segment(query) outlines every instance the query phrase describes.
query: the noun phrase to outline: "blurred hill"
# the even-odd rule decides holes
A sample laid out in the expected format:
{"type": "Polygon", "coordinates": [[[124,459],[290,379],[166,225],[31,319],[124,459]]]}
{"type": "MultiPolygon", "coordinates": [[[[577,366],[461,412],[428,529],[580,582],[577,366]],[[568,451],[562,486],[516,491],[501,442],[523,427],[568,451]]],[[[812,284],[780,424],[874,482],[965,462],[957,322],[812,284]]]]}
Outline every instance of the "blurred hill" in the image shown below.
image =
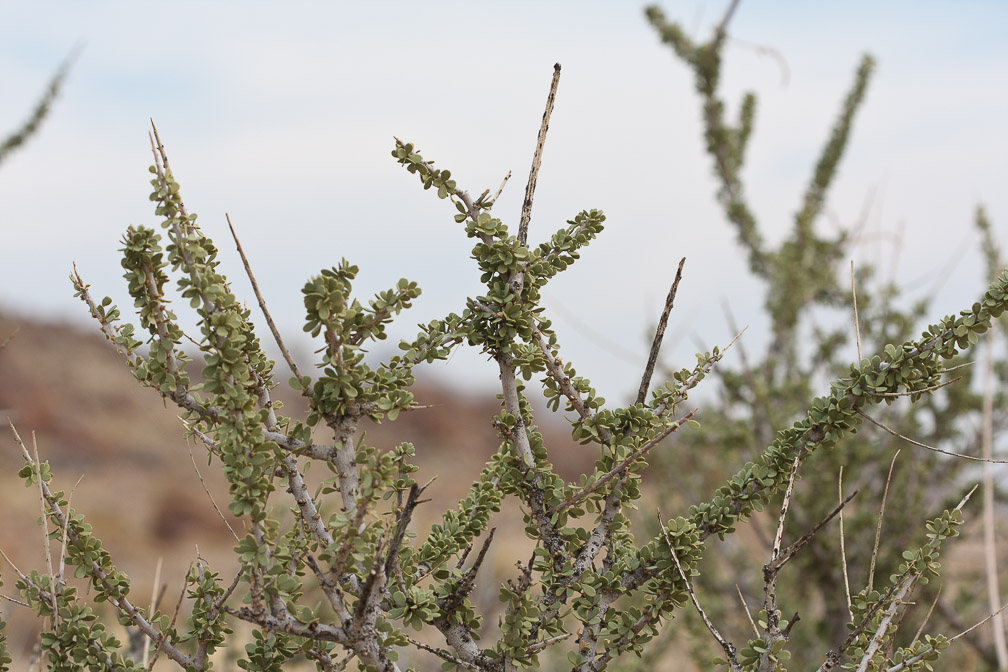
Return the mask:
{"type": "MultiPolygon", "coordinates": [[[[162,608],[170,610],[181,589],[183,577],[198,553],[228,582],[237,566],[231,550],[236,541],[208,499],[208,490],[225,515],[230,497],[216,462],[209,465],[203,446],[186,441],[176,407],[165,404],[154,391],[138,386],[123,360],[98,332],[56,323],[46,323],[0,313],[0,344],[13,333],[12,339],[0,352],[0,415],[11,420],[29,446],[34,433],[41,459],[51,462],[55,488],[70,491],[83,475],[71,498],[74,509],[84,514],[120,569],[132,577],[131,599],[142,607],[149,603],[157,560],[163,558],[161,581],[167,588],[162,608]]],[[[500,405],[492,395],[475,395],[421,383],[413,389],[420,408],[402,414],[395,423],[361,425],[368,443],[386,450],[406,439],[416,445],[419,483],[437,477],[426,493],[432,501],[417,508],[412,529],[420,536],[463,496],[500,441],[490,424],[500,405]]],[[[16,473],[24,463],[8,427],[0,440],[0,546],[22,570],[45,567],[37,490],[27,488],[16,473]]],[[[492,617],[499,609],[496,586],[518,573],[513,562],[527,560],[532,549],[519,514],[511,501],[490,524],[497,527],[494,545],[472,598],[478,611],[492,617]]],[[[539,412],[540,428],[559,472],[568,480],[591,468],[596,451],[572,442],[566,422],[557,415],[539,412]]],[[[968,592],[982,591],[980,526],[972,523],[949,557],[953,584],[968,592]]],[[[24,608],[0,600],[15,669],[26,670],[40,622],[24,608]]],[[[775,521],[764,513],[723,551],[710,554],[712,563],[725,551],[762,555],[765,550],[755,528],[775,521]]],[[[282,381],[272,397],[284,401],[283,414],[302,418],[303,400],[282,381]]],[[[14,571],[2,565],[3,595],[16,596],[14,571]]],[[[329,473],[318,467],[305,476],[312,484],[329,473]]],[[[655,489],[670,485],[646,481],[646,500],[655,489]]],[[[238,535],[243,534],[241,523],[227,516],[238,535]]],[[[276,380],[286,380],[285,371],[277,367],[276,380]]],[[[417,370],[419,380],[424,381],[423,368],[417,370]]]]}
{"type": "MultiPolygon", "coordinates": [[[[41,459],[50,461],[57,489],[71,490],[82,475],[71,504],[88,519],[117,564],[133,578],[132,598],[141,605],[148,603],[157,559],[164,557],[163,579],[173,602],[196,551],[224,576],[231,577],[233,537],[209,501],[193,461],[220,509],[227,512],[227,486],[215,463],[208,466],[206,449],[186,440],[175,405],[166,405],[155,392],[138,385],[123,360],[98,332],[0,314],[0,342],[14,334],[0,354],[0,413],[12,421],[27,444],[35,435],[41,459]]],[[[500,404],[492,395],[472,396],[448,388],[420,385],[413,390],[421,408],[402,414],[395,423],[361,425],[368,443],[385,449],[407,439],[416,445],[420,483],[437,477],[427,493],[433,501],[420,507],[414,519],[420,534],[462,496],[500,442],[490,423],[500,404]]],[[[38,493],[16,475],[23,461],[9,428],[4,427],[0,455],[0,546],[21,569],[44,566],[38,493]]],[[[567,477],[590,467],[595,453],[572,443],[565,423],[559,417],[543,429],[548,445],[557,446],[555,462],[567,477]]],[[[28,611],[4,601],[0,608],[11,623],[8,632],[15,663],[28,657],[37,624],[28,611]]],[[[506,554],[492,573],[514,572],[513,559],[526,556],[522,522],[514,513],[499,515],[497,543],[513,545],[522,555],[506,554]]],[[[298,417],[304,406],[303,399],[281,382],[273,396],[285,402],[284,414],[298,417]]],[[[15,573],[3,566],[4,594],[15,596],[15,573]]],[[[278,367],[276,380],[285,381],[288,376],[278,367]]],[[[241,524],[230,518],[231,524],[241,536],[241,524]]],[[[329,474],[318,468],[308,476],[329,474]]]]}

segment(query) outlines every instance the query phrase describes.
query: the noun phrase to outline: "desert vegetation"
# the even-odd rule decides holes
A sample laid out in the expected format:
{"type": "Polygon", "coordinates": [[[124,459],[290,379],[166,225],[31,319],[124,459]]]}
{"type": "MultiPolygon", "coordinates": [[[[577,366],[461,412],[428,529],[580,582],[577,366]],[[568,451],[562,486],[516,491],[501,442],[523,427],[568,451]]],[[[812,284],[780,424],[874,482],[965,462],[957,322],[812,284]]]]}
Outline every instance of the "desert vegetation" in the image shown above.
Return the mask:
{"type": "MultiPolygon", "coordinates": [[[[587,208],[550,232],[531,227],[533,204],[562,69],[555,65],[519,213],[498,213],[493,206],[508,185],[465,185],[407,138],[390,143],[391,159],[435,198],[469,240],[484,288],[453,313],[425,324],[382,362],[367,356],[422,291],[410,279],[390,278],[389,289],[363,300],[352,293],[359,269],[346,259],[309,277],[303,288],[304,327],[319,347],[310,366],[290,352],[275,325],[234,227],[230,229],[253,292],[244,300],[220,269],[221,247],[207,236],[186,204],[157,127],[151,127],[151,199],[159,226],[131,225],[121,239],[122,267],[133,304],[129,312],[98,296],[75,267],[72,288],[135,381],[181,416],[177,432],[197,445],[226,484],[227,503],[207,503],[234,538],[232,563],[223,567],[197,552],[182,585],[140,597],[73,498],[73,485],[54,472],[24,425],[9,427],[23,459],[18,475],[40,507],[45,566],[4,569],[9,601],[34,612],[42,623],[36,662],[52,669],[152,669],[159,660],[186,669],[280,670],[301,664],[323,670],[459,669],[492,672],[537,668],[589,671],[661,667],[672,650],[689,653],[698,667],[723,666],[733,670],[924,670],[942,662],[957,639],[971,644],[970,663],[1006,667],[995,554],[992,435],[1003,422],[999,386],[1008,369],[991,356],[976,366],[976,346],[996,328],[1008,302],[1008,276],[983,209],[975,217],[986,244],[989,285],[969,306],[921,327],[929,306],[901,307],[896,288],[875,280],[872,268],[848,266],[850,231],[824,235],[816,226],[872,77],[872,57],[863,58],[799,204],[789,236],[775,247],[765,242],[741,172],[756,116],[756,96],[744,97],[732,122],[720,89],[721,59],[734,2],[707,42],[695,42],[656,8],[646,10],[657,35],[694,74],[720,203],[754,276],[764,282],[772,335],[764,353],[748,352],[743,335],[698,354],[691,367],[665,371],[658,356],[680,284],[688,281],[690,260],[670,266],[670,285],[634,399],[623,407],[606,399],[566,359],[540,292],[561,273],[578,273],[577,261],[604,231],[606,215],[587,208]],[[473,348],[495,364],[499,379],[498,402],[487,424],[493,450],[456,503],[444,503],[418,467],[429,444],[391,438],[386,429],[421,411],[415,371],[447,360],[457,348],[473,348]],[[953,607],[931,619],[941,598],[928,582],[942,575],[967,586],[969,567],[940,562],[968,526],[983,529],[988,593],[956,604],[970,620],[958,628],[953,607]],[[497,524],[519,519],[523,542],[500,541],[497,524]],[[192,312],[200,333],[185,333],[182,311],[192,312]],[[283,361],[269,359],[262,339],[271,338],[283,361]],[[588,458],[556,468],[570,450],[588,458]],[[258,307],[267,329],[257,329],[250,304],[258,307]],[[571,441],[551,430],[565,422],[571,441]],[[697,389],[717,391],[698,403],[697,389]]],[[[43,107],[14,138],[28,138],[46,113],[43,107]]],[[[0,670],[13,661],[0,637],[0,670]]],[[[450,232],[431,231],[431,248],[450,232]]]]}

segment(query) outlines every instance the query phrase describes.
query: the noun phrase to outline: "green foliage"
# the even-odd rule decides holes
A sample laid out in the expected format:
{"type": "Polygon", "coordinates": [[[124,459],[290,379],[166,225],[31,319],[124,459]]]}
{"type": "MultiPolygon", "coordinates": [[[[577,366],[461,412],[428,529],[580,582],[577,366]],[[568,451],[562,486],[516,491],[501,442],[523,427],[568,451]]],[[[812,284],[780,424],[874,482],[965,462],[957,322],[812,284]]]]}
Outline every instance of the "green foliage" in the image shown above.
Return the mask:
{"type": "MultiPolygon", "coordinates": [[[[695,367],[675,372],[643,402],[621,407],[608,402],[561,355],[561,346],[541,303],[541,291],[558,273],[568,270],[603,229],[604,213],[584,209],[538,245],[525,245],[492,210],[489,192],[474,200],[412,145],[396,140],[392,157],[454,207],[453,217],[469,238],[484,288],[457,313],[420,325],[416,338],[399,343],[399,353],[374,366],[363,359],[368,346],[386,338],[386,326],[421,294],[415,283],[402,279],[363,305],[352,293],[358,268],[346,260],[309,278],[304,287],[305,331],[320,342],[314,375],[304,375],[278,340],[292,374],[290,382],[310,407],[304,419],[285,417],[273,401],[274,363],[265,357],[249,313],[219,269],[218,250],[189,214],[158,139],[151,194],[162,229],[130,227],[122,239],[123,269],[140,328],[129,325],[108,298],[96,303],[79,275],[71,276],[75,290],[140,382],[180,408],[189,434],[203,444],[229,481],[231,511],[243,521],[244,534],[233,548],[241,568],[227,581],[200,559],[186,576],[187,619],[145,612],[130,603],[130,583],[60,491],[54,491],[48,466],[29,457],[19,475],[46,500],[46,528],[52,539],[66,538],[66,560],[94,598],[185,670],[209,670],[214,650],[238,645],[230,636],[236,620],[255,628],[238,666],[246,670],[281,670],[303,655],[327,671],[345,654],[363,670],[398,670],[401,653],[412,663],[425,651],[441,658],[445,667],[493,672],[550,665],[564,659],[576,672],[596,672],[634,655],[640,658],[681,608],[693,606],[710,537],[725,539],[756,512],[774,505],[809,460],[820,466],[858,431],[866,412],[899,395],[924,405],[950,359],[973,345],[1008,305],[1008,271],[994,280],[979,302],[912,339],[904,316],[882,320],[888,329],[899,319],[901,337],[860,362],[840,367],[835,356],[812,367],[801,385],[788,377],[803,364],[795,349],[801,312],[837,293],[836,279],[816,259],[839,260],[838,242],[818,238],[813,226],[864,92],[871,63],[864,64],[796,219],[794,235],[777,251],[766,250],[742,196],[739,173],[754,114],[754,98],[745,98],[738,127],[728,129],[716,94],[723,29],[711,44],[696,46],[652,11],[667,41],[694,67],[705,107],[708,141],[724,183],[720,198],[749,252],[754,271],[773,281],[786,263],[801,271],[811,292],[775,295],[767,305],[775,320],[775,348],[761,383],[724,375],[730,394],[783,394],[784,411],[749,431],[729,407],[703,414],[714,430],[685,432],[695,413],[677,410],[725,355],[722,347],[698,355],[695,367]],[[501,444],[464,497],[423,535],[410,524],[425,489],[415,482],[414,445],[372,446],[362,436],[366,422],[392,421],[413,407],[413,366],[445,359],[463,342],[485,354],[500,369],[500,410],[492,422],[501,444]],[[651,449],[673,435],[690,447],[731,433],[751,444],[783,419],[791,425],[768,438],[762,453],[689,506],[676,501],[677,511],[655,535],[631,520],[644,495],[642,484],[651,449]],[[471,596],[494,538],[490,517],[509,504],[519,511],[535,552],[518,563],[518,574],[498,585],[499,610],[482,614],[471,596]],[[532,397],[537,386],[549,410],[568,413],[573,438],[596,453],[593,468],[570,483],[556,472],[537,424],[532,397]],[[187,376],[178,315],[169,308],[171,292],[197,316],[202,370],[198,383],[187,376]],[[330,473],[311,492],[303,473],[317,461],[330,473]],[[829,373],[828,393],[809,402],[813,385],[829,373]],[[425,633],[424,644],[410,639],[413,630],[425,633]]],[[[17,582],[22,596],[45,622],[43,644],[53,666],[136,669],[135,654],[106,632],[95,612],[61,573],[33,571],[17,582]]],[[[886,591],[869,588],[858,597],[854,636],[830,658],[897,660],[875,646],[892,598],[905,598],[911,584],[938,570],[938,549],[961,522],[958,508],[929,523],[929,542],[905,554],[886,591]]],[[[780,550],[764,568],[767,597],[755,638],[739,651],[725,641],[725,663],[738,670],[783,669],[795,619],[785,619],[775,601],[776,572],[799,549],[780,550]]],[[[894,650],[893,657],[930,659],[948,640],[934,637],[894,650]]]]}
{"type": "Polygon", "coordinates": [[[8,135],[0,144],[0,164],[3,164],[12,153],[38,132],[42,122],[48,115],[52,104],[60,92],[72,61],[72,57],[59,68],[49,82],[45,91],[33,109],[28,119],[16,130],[8,135]]]}
{"type": "MultiPolygon", "coordinates": [[[[749,259],[751,272],[767,286],[765,308],[770,324],[770,344],[762,353],[743,353],[740,367],[719,367],[718,399],[701,409],[706,431],[682,437],[687,447],[662,460],[661,473],[679,488],[667,507],[689,500],[721,482],[725,462],[746,460],[759,446],[770,446],[720,488],[712,501],[691,510],[712,533],[729,533],[746,513],[773,506],[786,485],[795,455],[785,449],[799,445],[801,456],[820,447],[837,448],[817,455],[816,468],[802,470],[785,528],[785,538],[799,538],[834,508],[841,467],[848,491],[861,488],[857,503],[846,511],[845,530],[852,584],[863,579],[877,563],[879,573],[894,571],[919,524],[919,512],[954,496],[962,463],[925,451],[901,460],[891,483],[885,477],[900,439],[861,423],[871,406],[886,403],[877,416],[897,433],[952,452],[962,452],[973,436],[964,432],[966,418],[979,413],[980,400],[970,389],[971,370],[962,371],[963,383],[940,389],[944,367],[963,363],[956,354],[977,342],[1002,311],[997,306],[1005,277],[996,254],[988,256],[989,279],[995,283],[980,303],[928,327],[920,339],[912,338],[927,310],[926,301],[903,308],[896,288],[875,281],[874,268],[860,267],[856,275],[859,325],[857,352],[876,353],[851,366],[847,361],[854,345],[846,260],[852,256],[850,233],[823,235],[815,227],[850,138],[856,114],[864,102],[874,62],[870,56],[863,57],[798,206],[790,232],[776,248],[768,246],[746,197],[742,169],[755,115],[756,97],[748,92],[741,100],[737,124],[731,126],[719,86],[726,25],[721,23],[707,43],[694,42],[657,7],[649,7],[646,15],[662,41],[693,71],[703,116],[704,132],[719,187],[717,198],[749,259]],[[887,493],[884,545],[873,554],[879,504],[887,493]],[[808,402],[815,388],[830,379],[830,395],[808,402]],[[824,323],[841,323],[841,328],[823,328],[824,323]]],[[[808,553],[799,554],[781,580],[802,604],[820,604],[802,611],[803,621],[791,634],[799,666],[818,665],[820,653],[842,641],[851,621],[844,598],[845,582],[837,534],[818,534],[808,553]]],[[[742,552],[729,565],[710,565],[701,585],[713,589],[731,578],[750,594],[762,592],[764,577],[746,570],[753,565],[751,554],[742,552]]],[[[747,628],[745,615],[725,599],[710,606],[717,616],[747,628]]],[[[986,236],[984,250],[997,250],[981,210],[977,223],[986,236]]],[[[741,656],[746,657],[768,646],[767,641],[741,656]]]]}

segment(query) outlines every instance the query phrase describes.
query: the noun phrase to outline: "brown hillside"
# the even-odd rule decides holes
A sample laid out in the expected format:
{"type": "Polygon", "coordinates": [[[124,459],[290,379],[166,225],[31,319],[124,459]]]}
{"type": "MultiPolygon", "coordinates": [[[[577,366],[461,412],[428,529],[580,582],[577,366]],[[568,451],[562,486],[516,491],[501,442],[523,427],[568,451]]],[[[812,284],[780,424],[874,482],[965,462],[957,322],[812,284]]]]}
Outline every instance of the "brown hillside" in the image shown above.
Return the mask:
{"type": "MultiPolygon", "coordinates": [[[[0,409],[28,443],[34,432],[41,458],[51,463],[57,488],[69,491],[80,476],[85,475],[73,495],[73,507],[84,513],[120,568],[133,577],[133,595],[139,604],[148,602],[156,559],[164,557],[163,580],[174,595],[198,545],[200,555],[228,576],[234,539],[211,505],[194,468],[189,449],[219,507],[226,511],[228,491],[215,463],[207,466],[207,452],[198,444],[187,445],[176,407],[165,404],[154,391],[138,386],[119,354],[95,331],[86,331],[60,324],[33,322],[0,315],[0,342],[17,329],[9,344],[0,353],[0,409]]],[[[492,396],[468,396],[445,388],[419,386],[414,391],[422,408],[402,414],[397,422],[366,426],[368,443],[385,448],[407,439],[416,445],[420,470],[418,481],[438,477],[428,493],[435,500],[419,509],[416,518],[420,531],[462,496],[500,442],[490,424],[499,404],[492,396]]],[[[26,489],[16,473],[24,462],[7,428],[0,457],[0,546],[21,569],[44,567],[37,491],[26,489]]],[[[590,467],[594,453],[571,443],[562,419],[544,429],[549,446],[563,446],[556,458],[562,473],[590,467]]],[[[7,603],[0,606],[11,625],[8,632],[15,661],[29,654],[36,622],[23,609],[7,603]]],[[[498,538],[513,539],[519,549],[525,544],[521,522],[513,515],[499,520],[498,538]]],[[[304,404],[283,382],[273,394],[285,402],[284,414],[297,416],[304,404]]],[[[5,566],[3,593],[14,596],[14,574],[5,566]]],[[[496,571],[508,573],[514,560],[503,559],[496,571]]],[[[241,534],[241,524],[231,519],[232,526],[241,534]]],[[[286,381],[287,375],[278,370],[276,379],[286,381]]]]}

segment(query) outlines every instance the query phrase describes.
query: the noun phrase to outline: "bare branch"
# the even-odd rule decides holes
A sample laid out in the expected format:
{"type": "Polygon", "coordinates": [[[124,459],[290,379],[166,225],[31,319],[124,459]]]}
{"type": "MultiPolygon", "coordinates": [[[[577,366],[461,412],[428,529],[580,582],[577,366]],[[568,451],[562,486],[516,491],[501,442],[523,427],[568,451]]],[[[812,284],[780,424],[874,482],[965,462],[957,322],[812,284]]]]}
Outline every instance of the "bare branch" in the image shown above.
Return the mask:
{"type": "Polygon", "coordinates": [[[733,16],[741,0],[732,0],[716,29],[717,38],[718,40],[723,39],[723,37],[726,33],[727,27],[733,16]]]}
{"type": "MultiPolygon", "coordinates": [[[[167,632],[170,633],[174,631],[174,626],[181,607],[182,601],[186,593],[187,583],[188,577],[192,570],[191,562],[186,573],[186,578],[183,583],[167,632]]],[[[144,666],[147,672],[151,672],[160,654],[167,639],[167,635],[158,638],[156,647],[148,664],[144,666]]]]}
{"type": "Polygon", "coordinates": [[[986,459],[982,457],[977,457],[945,450],[925,444],[905,436],[897,432],[893,429],[874,419],[859,408],[854,409],[863,417],[890,434],[916,446],[924,448],[932,451],[950,456],[973,461],[995,464],[1008,464],[1008,460],[1002,459],[986,459]]]}
{"type": "Polygon", "coordinates": [[[571,633],[563,633],[563,634],[541,640],[533,643],[529,648],[529,653],[532,654],[536,653],[550,646],[571,637],[571,633]]]}
{"type": "Polygon", "coordinates": [[[889,605],[886,610],[862,657],[856,672],[866,672],[875,654],[882,645],[891,623],[918,578],[914,573],[905,577],[901,582],[892,599],[888,601],[889,605]]]}
{"type": "MultiPolygon", "coordinates": [[[[781,560],[781,546],[785,522],[793,492],[794,485],[798,469],[801,463],[802,454],[798,453],[794,460],[790,471],[788,483],[783,499],[770,560],[763,568],[764,586],[764,611],[766,615],[766,628],[768,642],[772,645],[788,636],[780,628],[780,613],[776,599],[776,580],[780,568],[787,559],[781,560]]],[[[760,653],[760,669],[767,668],[772,651],[760,653]]]]}
{"type": "Polygon", "coordinates": [[[919,639],[931,617],[934,610],[940,598],[942,590],[942,586],[939,587],[927,613],[921,623],[913,638],[909,647],[907,648],[912,648],[919,639]]]}
{"type": "Polygon", "coordinates": [[[517,240],[519,245],[525,245],[530,221],[533,198],[536,186],[536,182],[542,157],[546,135],[548,129],[550,117],[553,109],[561,68],[560,64],[556,63],[543,117],[537,140],[536,148],[533,159],[522,207],[517,240]]]}
{"type": "Polygon", "coordinates": [[[672,309],[678,286],[682,276],[682,271],[686,259],[684,256],[680,262],[673,282],[670,289],[656,329],[649,356],[637,395],[635,404],[643,404],[646,400],[650,384],[667,324],[668,317],[672,309]]]}
{"type": "MultiPolygon", "coordinates": [[[[884,672],[899,672],[910,667],[934,651],[933,645],[925,651],[904,660],[900,663],[889,668],[884,672]]],[[[954,636],[948,639],[949,644],[965,636],[975,629],[983,625],[1004,611],[1008,606],[1008,602],[990,615],[954,636]]]]}
{"type": "Polygon", "coordinates": [[[780,552],[776,558],[771,564],[774,569],[778,569],[788,562],[791,558],[813,538],[816,533],[837,515],[841,515],[844,508],[851,500],[859,494],[859,490],[855,490],[811,529],[790,545],[780,552]]]}
{"type": "Polygon", "coordinates": [[[878,552],[882,525],[884,517],[886,501],[896,460],[901,451],[898,449],[892,460],[886,481],[879,513],[872,555],[871,558],[869,576],[867,584],[867,592],[872,593],[874,576],[878,552]]]}
{"type": "Polygon", "coordinates": [[[277,345],[293,375],[300,381],[302,376],[283,340],[269,312],[247,258],[230,219],[229,213],[224,213],[237,249],[264,317],[277,345]]]}
{"type": "MultiPolygon", "coordinates": [[[[52,598],[52,604],[56,606],[56,596],[58,587],[53,569],[51,548],[49,541],[49,521],[46,509],[46,499],[43,487],[43,476],[39,456],[35,431],[32,431],[34,465],[39,487],[41,514],[40,521],[43,531],[44,545],[49,581],[49,588],[52,598]]],[[[54,622],[58,620],[58,612],[54,608],[52,616],[54,622]]],[[[18,442],[22,441],[11,423],[11,428],[14,432],[18,442]]]]}
{"type": "Polygon", "coordinates": [[[962,379],[962,375],[952,379],[930,386],[924,388],[909,390],[894,392],[874,392],[873,394],[883,397],[907,397],[924,393],[929,393],[950,385],[962,379]]]}
{"type": "MultiPolygon", "coordinates": [[[[998,321],[992,321],[987,340],[986,364],[984,374],[982,412],[982,438],[981,443],[982,457],[985,461],[982,466],[984,549],[988,599],[991,610],[995,610],[1002,602],[1000,595],[998,576],[997,551],[995,541],[995,518],[994,487],[991,463],[993,456],[994,359],[993,346],[998,330],[998,321]]],[[[1003,671],[1008,670],[1008,646],[1005,635],[1005,624],[1002,615],[996,611],[992,619],[992,629],[999,670],[1003,671]]]]}
{"type": "MultiPolygon", "coordinates": [[[[159,600],[158,595],[159,588],[161,584],[161,573],[163,562],[163,556],[159,556],[156,565],[154,579],[152,585],[152,590],[151,603],[148,612],[148,617],[153,618],[155,613],[156,605],[159,600]]],[[[150,654],[150,648],[146,641],[144,641],[141,665],[146,670],[149,662],[150,654]]]]}
{"type": "Polygon", "coordinates": [[[735,586],[737,590],[740,601],[747,615],[747,617],[752,627],[757,638],[761,636],[759,631],[753,619],[750,611],[744,597],[743,596],[738,584],[736,582],[735,586]]]}
{"type": "Polygon", "coordinates": [[[446,650],[430,646],[412,638],[406,634],[406,639],[415,647],[433,654],[441,659],[468,670],[475,672],[482,672],[482,668],[475,664],[466,661],[453,655],[446,650]]]}
{"type": "Polygon", "coordinates": [[[800,464],[801,455],[799,454],[793,461],[788,483],[785,492],[774,541],[771,561],[775,561],[779,557],[785,521],[791,498],[798,468],[800,464]]]}
{"type": "Polygon", "coordinates": [[[854,317],[856,338],[857,354],[859,364],[862,360],[861,339],[860,332],[856,293],[854,269],[854,263],[851,259],[851,286],[854,317]]]}
{"type": "Polygon", "coordinates": [[[838,485],[838,497],[841,504],[839,515],[840,541],[841,558],[845,589],[845,593],[850,620],[853,624],[854,618],[852,607],[852,602],[847,559],[846,556],[844,534],[843,507],[842,504],[846,501],[843,497],[842,483],[843,469],[843,465],[841,465],[839,470],[838,485]]]}
{"type": "Polygon", "coordinates": [[[659,513],[658,521],[677,570],[697,611],[706,627],[725,652],[732,672],[740,672],[741,668],[736,656],[736,647],[724,638],[710,620],[704,611],[698,600],[692,585],[681,565],[674,547],[659,513]]]}
{"type": "Polygon", "coordinates": [[[494,195],[494,196],[491,202],[494,203],[497,201],[510,178],[512,173],[508,171],[494,195]]]}
{"type": "Polygon", "coordinates": [[[30,608],[30,605],[27,603],[12,597],[0,593],[0,599],[3,599],[15,604],[26,607],[30,608]]]}
{"type": "Polygon", "coordinates": [[[579,503],[598,490],[606,483],[619,474],[679,428],[686,422],[691,419],[698,409],[694,409],[678,420],[674,422],[653,438],[636,450],[630,455],[589,486],[583,489],[573,497],[555,506],[549,513],[556,513],[579,503]]]}
{"type": "MultiPolygon", "coordinates": [[[[216,512],[227,527],[236,541],[240,541],[240,539],[226,518],[216,502],[200,472],[191,449],[189,442],[187,440],[187,447],[195,471],[204,490],[211,502],[216,512]]],[[[190,431],[194,431],[201,440],[209,447],[216,449],[216,447],[210,439],[204,434],[195,430],[183,419],[183,423],[190,431]]]]}

